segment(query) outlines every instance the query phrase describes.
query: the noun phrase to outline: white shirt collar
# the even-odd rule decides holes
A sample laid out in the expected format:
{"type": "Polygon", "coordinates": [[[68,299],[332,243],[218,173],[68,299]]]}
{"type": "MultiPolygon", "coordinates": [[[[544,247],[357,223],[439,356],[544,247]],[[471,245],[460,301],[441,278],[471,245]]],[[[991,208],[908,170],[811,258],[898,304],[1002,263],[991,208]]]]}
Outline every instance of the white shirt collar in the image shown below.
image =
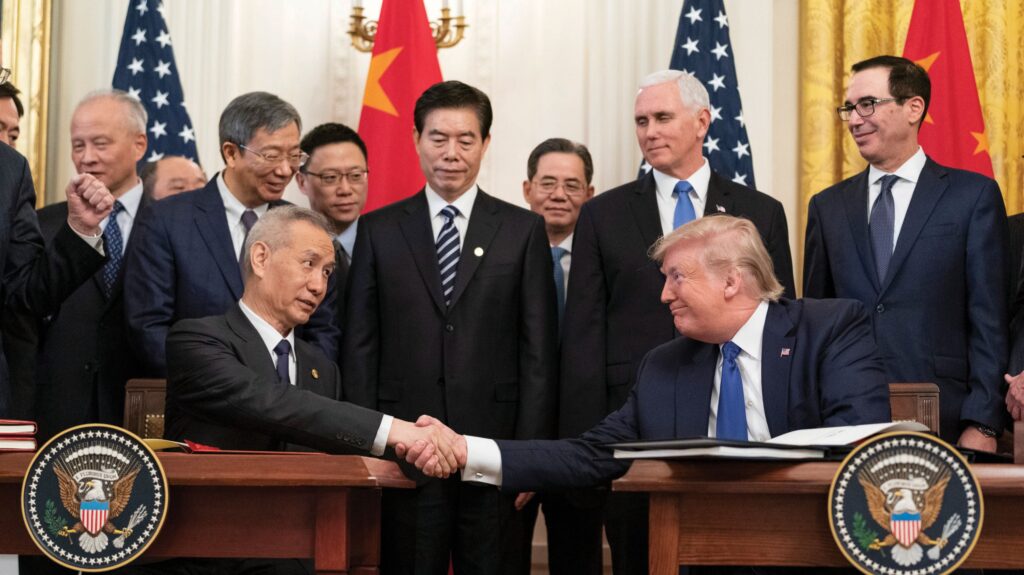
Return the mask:
{"type": "MultiPolygon", "coordinates": [[[[224,205],[227,216],[229,222],[239,222],[243,213],[249,209],[234,196],[229,189],[224,178],[223,171],[217,175],[217,183],[221,198],[224,205]]],[[[265,203],[252,209],[258,216],[262,217],[266,212],[270,205],[265,203]]]]}
{"type": "Polygon", "coordinates": [[[761,356],[764,328],[766,321],[768,306],[768,301],[761,301],[755,310],[742,327],[737,332],[733,337],[731,341],[738,346],[741,350],[754,359],[759,361],[761,356]]]}
{"type": "MultiPolygon", "coordinates": [[[[459,210],[460,215],[464,217],[468,220],[472,211],[478,191],[478,186],[475,182],[472,186],[451,204],[459,210]]],[[[431,218],[437,217],[443,208],[450,204],[445,200],[427,184],[425,187],[425,193],[431,218]]]]}
{"type": "MultiPolygon", "coordinates": [[[[701,166],[686,179],[694,190],[702,204],[706,204],[706,200],[711,173],[711,170],[707,158],[702,158],[703,162],[701,166]]],[[[663,173],[656,169],[652,169],[657,188],[657,193],[665,198],[671,198],[676,184],[680,181],[680,179],[663,173]]]]}
{"type": "Polygon", "coordinates": [[[291,330],[288,335],[284,337],[272,326],[265,320],[248,307],[244,302],[240,300],[239,305],[243,313],[251,323],[256,330],[268,351],[274,353],[274,349],[282,339],[286,339],[289,343],[291,347],[291,354],[294,358],[295,350],[294,330],[291,330]]]}
{"type": "MultiPolygon", "coordinates": [[[[123,194],[115,200],[120,202],[124,208],[124,210],[132,221],[136,218],[143,194],[143,184],[140,179],[136,185],[123,194]]],[[[110,219],[108,215],[101,224],[101,228],[105,228],[110,219]]]]}
{"type": "MultiPolygon", "coordinates": [[[[910,182],[916,184],[927,161],[927,157],[920,145],[915,154],[910,157],[907,161],[892,173],[902,179],[910,182]]],[[[876,184],[883,177],[889,174],[873,166],[869,166],[869,184],[876,184]]]]}
{"type": "Polygon", "coordinates": [[[570,233],[564,240],[556,246],[563,248],[566,252],[571,254],[572,252],[573,233],[570,233]]]}
{"type": "Polygon", "coordinates": [[[354,245],[356,238],[358,223],[358,218],[352,222],[346,230],[341,233],[336,235],[336,239],[338,242],[344,249],[350,261],[354,250],[354,245]]]}

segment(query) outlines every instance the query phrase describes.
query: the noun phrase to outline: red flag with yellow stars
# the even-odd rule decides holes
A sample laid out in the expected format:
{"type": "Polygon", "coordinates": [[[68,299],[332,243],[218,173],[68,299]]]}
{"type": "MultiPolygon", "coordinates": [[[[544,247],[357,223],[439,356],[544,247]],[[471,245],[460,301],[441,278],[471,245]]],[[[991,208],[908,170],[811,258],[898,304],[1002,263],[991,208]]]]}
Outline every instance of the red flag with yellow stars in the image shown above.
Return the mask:
{"type": "Polygon", "coordinates": [[[381,11],[367,79],[358,133],[367,144],[369,160],[368,196],[365,210],[371,210],[412,195],[424,185],[425,179],[420,169],[413,138],[413,111],[416,100],[425,89],[442,80],[434,42],[423,4],[420,0],[384,0],[381,11]]]}
{"type": "Polygon", "coordinates": [[[963,18],[958,0],[916,0],[912,15],[903,56],[916,62],[929,73],[932,87],[930,106],[919,135],[919,141],[925,152],[939,164],[972,171],[993,177],[993,170],[963,18]]]}

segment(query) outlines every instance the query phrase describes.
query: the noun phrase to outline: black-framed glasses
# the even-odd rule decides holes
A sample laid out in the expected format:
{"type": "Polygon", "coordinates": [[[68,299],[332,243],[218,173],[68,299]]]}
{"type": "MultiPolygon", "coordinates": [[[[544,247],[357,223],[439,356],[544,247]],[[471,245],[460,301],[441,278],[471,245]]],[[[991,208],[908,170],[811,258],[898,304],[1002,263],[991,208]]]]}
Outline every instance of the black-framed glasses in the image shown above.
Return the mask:
{"type": "Polygon", "coordinates": [[[305,152],[301,152],[285,154],[278,151],[260,152],[239,143],[238,147],[253,154],[258,157],[266,163],[275,165],[286,160],[289,165],[296,169],[300,168],[308,161],[309,157],[305,152]]]}
{"type": "Polygon", "coordinates": [[[12,73],[11,69],[4,67],[0,67],[0,84],[4,83],[10,80],[12,73]]]}
{"type": "Polygon", "coordinates": [[[368,170],[364,169],[354,169],[346,172],[330,171],[319,173],[308,171],[303,173],[319,178],[324,185],[334,185],[339,183],[343,179],[347,180],[350,185],[359,185],[365,183],[367,178],[368,170]]]}
{"type": "Polygon", "coordinates": [[[559,181],[554,179],[543,179],[537,183],[537,187],[546,195],[553,194],[560,185],[567,196],[578,196],[583,194],[585,190],[585,186],[580,182],[576,180],[559,181]]]}
{"type": "Polygon", "coordinates": [[[868,117],[874,114],[876,105],[884,103],[901,101],[904,98],[891,97],[893,98],[868,98],[861,100],[854,104],[849,104],[835,108],[842,121],[849,121],[852,111],[856,110],[857,114],[863,118],[868,117]]]}

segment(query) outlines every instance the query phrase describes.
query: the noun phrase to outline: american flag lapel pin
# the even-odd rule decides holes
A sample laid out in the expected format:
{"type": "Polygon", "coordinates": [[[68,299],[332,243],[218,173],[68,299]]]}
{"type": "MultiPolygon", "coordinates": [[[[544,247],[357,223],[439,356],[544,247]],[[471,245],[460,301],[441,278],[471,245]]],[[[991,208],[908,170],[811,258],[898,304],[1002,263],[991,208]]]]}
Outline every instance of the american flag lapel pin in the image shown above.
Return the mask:
{"type": "Polygon", "coordinates": [[[789,357],[791,354],[791,348],[786,347],[782,347],[780,351],[780,357],[789,357]]]}
{"type": "Polygon", "coordinates": [[[717,211],[720,213],[726,213],[726,210],[724,206],[716,204],[717,211]]]}

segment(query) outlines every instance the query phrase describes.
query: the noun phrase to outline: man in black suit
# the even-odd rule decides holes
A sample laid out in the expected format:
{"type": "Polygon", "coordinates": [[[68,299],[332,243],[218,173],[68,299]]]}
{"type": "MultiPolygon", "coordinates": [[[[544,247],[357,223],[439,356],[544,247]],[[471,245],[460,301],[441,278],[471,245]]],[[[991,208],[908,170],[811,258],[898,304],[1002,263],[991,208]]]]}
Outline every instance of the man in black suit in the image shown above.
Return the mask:
{"type": "MultiPolygon", "coordinates": [[[[553,435],[556,392],[556,304],[550,253],[542,217],[486,195],[475,182],[487,146],[492,115],[489,97],[462,82],[441,82],[424,91],[414,108],[415,140],[427,187],[411,197],[362,216],[353,261],[343,341],[343,397],[408,419],[424,412],[459,430],[506,438],[539,438],[553,435]]],[[[497,573],[501,564],[501,517],[512,510],[512,496],[454,480],[427,481],[414,492],[385,492],[382,515],[382,573],[447,573],[450,556],[456,573],[497,573]]]]}
{"type": "Polygon", "coordinates": [[[997,182],[976,173],[944,167],[928,158],[918,143],[918,131],[927,116],[931,85],[926,70],[908,59],[882,55],[854,65],[844,104],[837,111],[869,166],[864,171],[814,195],[809,204],[805,247],[804,296],[825,298],[838,297],[860,300],[871,313],[873,330],[890,382],[924,381],[936,383],[940,390],[940,436],[967,448],[993,451],[1004,424],[1003,381],[1007,358],[1007,225],[1004,203],[997,182]]]}
{"type": "MultiPolygon", "coordinates": [[[[310,158],[295,177],[300,190],[309,198],[310,207],[325,216],[333,226],[336,258],[336,265],[332,280],[335,287],[335,298],[336,326],[344,327],[344,309],[347,293],[349,272],[357,234],[359,216],[366,202],[367,194],[367,171],[368,159],[366,145],[356,131],[342,124],[336,123],[325,123],[311,130],[300,142],[300,147],[310,158]]],[[[342,366],[344,358],[338,357],[337,363],[342,366]]]]}
{"type": "MultiPolygon", "coordinates": [[[[301,120],[295,108],[273,94],[253,91],[233,99],[222,113],[219,128],[222,158],[227,166],[202,189],[179,194],[149,205],[139,223],[138,236],[126,254],[125,305],[131,339],[149,374],[166,374],[165,341],[170,326],[180,319],[222,314],[241,298],[243,287],[239,255],[249,228],[272,207],[288,204],[281,199],[288,183],[307,158],[299,147],[301,120]]],[[[333,292],[327,293],[327,302],[300,331],[298,336],[319,346],[330,357],[336,357],[339,334],[333,315],[333,292]]]]}
{"type": "Polygon", "coordinates": [[[14,148],[16,142],[20,135],[20,122],[24,114],[24,107],[19,97],[20,91],[8,81],[0,84],[0,141],[14,148]]]}
{"type": "MultiPolygon", "coordinates": [[[[653,170],[638,180],[601,194],[582,207],[574,235],[572,276],[569,283],[562,337],[559,426],[559,437],[576,437],[623,405],[634,383],[640,361],[647,352],[675,337],[670,314],[659,298],[665,279],[647,252],[659,237],[699,216],[722,213],[748,218],[755,224],[770,254],[774,271],[789,298],[795,296],[786,217],[780,202],[764,194],[734,183],[711,171],[701,148],[711,120],[708,94],[702,83],[688,73],[670,70],[652,74],[642,81],[635,101],[634,116],[639,147],[653,170]]],[[[606,507],[605,525],[616,575],[647,574],[647,498],[641,494],[614,494],[606,507]]]]}

